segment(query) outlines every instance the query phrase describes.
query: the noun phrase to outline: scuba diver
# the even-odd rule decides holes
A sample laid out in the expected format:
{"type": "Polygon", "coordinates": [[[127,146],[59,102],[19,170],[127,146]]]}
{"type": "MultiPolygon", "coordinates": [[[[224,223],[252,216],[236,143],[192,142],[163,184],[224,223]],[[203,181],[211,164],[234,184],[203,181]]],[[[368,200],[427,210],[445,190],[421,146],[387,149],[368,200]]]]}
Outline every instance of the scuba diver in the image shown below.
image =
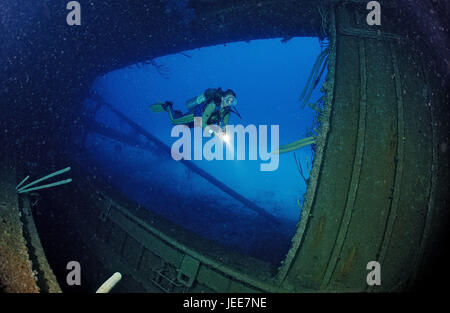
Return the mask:
{"type": "Polygon", "coordinates": [[[173,125],[178,125],[183,124],[191,128],[194,127],[194,117],[202,117],[202,128],[207,130],[211,134],[225,133],[225,127],[228,125],[230,113],[234,113],[241,118],[241,117],[235,107],[237,104],[236,94],[230,89],[224,91],[220,88],[208,88],[200,95],[187,101],[186,105],[188,112],[184,114],[180,111],[172,109],[173,103],[169,101],[164,102],[159,102],[150,106],[153,112],[160,112],[167,111],[169,115],[170,120],[173,125]],[[220,129],[213,129],[213,125],[217,125],[220,129]]]}

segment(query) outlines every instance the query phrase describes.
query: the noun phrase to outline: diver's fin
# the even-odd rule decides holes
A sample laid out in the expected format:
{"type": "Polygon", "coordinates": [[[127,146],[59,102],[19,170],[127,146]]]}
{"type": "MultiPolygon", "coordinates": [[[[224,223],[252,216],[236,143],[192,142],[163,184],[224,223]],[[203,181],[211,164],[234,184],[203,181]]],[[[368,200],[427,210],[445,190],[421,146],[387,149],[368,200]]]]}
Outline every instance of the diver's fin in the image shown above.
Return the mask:
{"type": "Polygon", "coordinates": [[[159,103],[153,104],[149,106],[150,108],[153,112],[157,113],[165,111],[165,103],[161,102],[157,102],[159,103]]]}

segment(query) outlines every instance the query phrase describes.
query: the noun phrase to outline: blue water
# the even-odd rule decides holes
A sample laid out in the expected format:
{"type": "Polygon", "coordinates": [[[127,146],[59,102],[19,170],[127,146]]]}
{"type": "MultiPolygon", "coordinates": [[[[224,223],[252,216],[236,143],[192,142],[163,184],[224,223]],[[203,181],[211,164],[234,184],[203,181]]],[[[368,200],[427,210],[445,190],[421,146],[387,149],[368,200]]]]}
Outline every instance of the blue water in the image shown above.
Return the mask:
{"type": "MultiPolygon", "coordinates": [[[[278,168],[274,171],[260,171],[260,164],[267,161],[257,160],[247,160],[197,160],[191,161],[281,221],[283,226],[272,229],[253,211],[240,203],[163,152],[153,152],[134,147],[91,133],[86,137],[84,162],[94,164],[111,183],[123,193],[160,215],[207,238],[245,253],[273,263],[279,262],[286,253],[300,217],[300,206],[307,186],[299,174],[292,152],[280,155],[278,168]]],[[[169,136],[172,129],[167,112],[153,113],[148,106],[158,101],[174,101],[174,108],[185,112],[184,101],[200,94],[207,88],[233,89],[237,95],[241,119],[231,114],[230,124],[279,125],[279,144],[285,144],[311,135],[317,113],[308,107],[302,109],[298,100],[316,58],[321,51],[317,38],[294,38],[283,44],[280,39],[260,40],[207,47],[154,59],[159,69],[150,64],[141,64],[117,70],[97,79],[93,87],[106,101],[170,147],[177,139],[169,136]]],[[[106,107],[102,107],[95,116],[96,121],[127,134],[131,134],[143,139],[106,107]]],[[[309,146],[296,151],[297,159],[301,161],[306,178],[313,159],[313,148],[309,146]]],[[[310,100],[316,100],[321,96],[319,83],[310,100]]],[[[85,107],[92,107],[92,103],[88,100],[85,107]]]]}

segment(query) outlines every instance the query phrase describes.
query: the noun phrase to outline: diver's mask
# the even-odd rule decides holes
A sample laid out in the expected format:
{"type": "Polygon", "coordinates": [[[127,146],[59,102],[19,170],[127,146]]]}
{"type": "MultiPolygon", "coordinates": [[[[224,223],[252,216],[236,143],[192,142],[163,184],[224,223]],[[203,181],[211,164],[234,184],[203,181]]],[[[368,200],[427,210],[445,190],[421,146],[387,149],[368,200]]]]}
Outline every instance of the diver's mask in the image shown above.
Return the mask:
{"type": "Polygon", "coordinates": [[[226,106],[233,106],[237,105],[237,100],[235,96],[231,95],[228,95],[223,98],[223,104],[226,106]]]}

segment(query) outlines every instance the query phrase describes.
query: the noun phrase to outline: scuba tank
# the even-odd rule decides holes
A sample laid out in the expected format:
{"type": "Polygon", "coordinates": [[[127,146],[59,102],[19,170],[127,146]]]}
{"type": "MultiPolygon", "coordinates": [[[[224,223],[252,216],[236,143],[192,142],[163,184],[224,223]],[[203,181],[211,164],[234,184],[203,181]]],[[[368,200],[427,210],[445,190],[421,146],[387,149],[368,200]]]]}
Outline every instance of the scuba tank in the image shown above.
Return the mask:
{"type": "Polygon", "coordinates": [[[186,106],[189,112],[193,112],[195,107],[206,102],[214,101],[216,105],[216,106],[220,104],[220,99],[223,94],[223,92],[221,88],[220,87],[216,89],[214,88],[209,88],[205,90],[205,92],[198,96],[191,99],[186,102],[186,106]]]}
{"type": "Polygon", "coordinates": [[[188,112],[192,112],[195,108],[197,106],[205,101],[206,99],[205,95],[202,92],[202,94],[191,99],[187,101],[186,102],[186,107],[188,111],[188,112]]]}
{"type": "MultiPolygon", "coordinates": [[[[216,104],[215,110],[209,119],[208,123],[218,124],[222,122],[222,117],[229,113],[235,113],[240,119],[241,117],[238,111],[234,108],[229,106],[224,109],[221,109],[220,104],[221,98],[224,93],[220,87],[217,89],[211,88],[207,89],[204,93],[187,101],[186,102],[186,106],[189,113],[192,113],[196,116],[202,116],[204,110],[206,105],[212,101],[216,104]]],[[[234,98],[236,96],[233,91],[234,98]]]]}

